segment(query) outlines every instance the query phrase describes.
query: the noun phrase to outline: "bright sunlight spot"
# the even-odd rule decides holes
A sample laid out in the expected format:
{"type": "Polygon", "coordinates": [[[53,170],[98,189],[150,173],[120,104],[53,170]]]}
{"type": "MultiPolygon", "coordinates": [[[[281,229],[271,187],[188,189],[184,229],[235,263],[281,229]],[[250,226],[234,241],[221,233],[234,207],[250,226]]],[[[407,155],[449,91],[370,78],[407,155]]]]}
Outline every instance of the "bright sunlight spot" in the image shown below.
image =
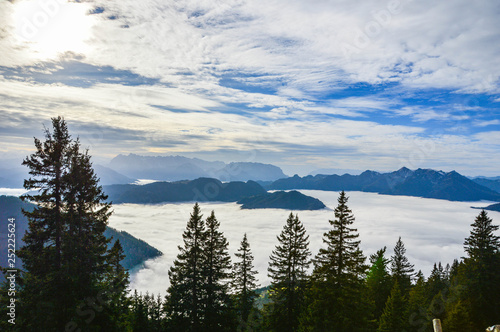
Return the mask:
{"type": "Polygon", "coordinates": [[[17,35],[21,43],[28,46],[32,52],[34,57],[41,59],[48,59],[57,57],[59,54],[70,51],[77,53],[85,53],[90,48],[86,42],[91,36],[91,29],[94,18],[87,14],[89,7],[87,4],[81,3],[69,2],[61,0],[24,0],[16,3],[13,16],[17,35]]]}

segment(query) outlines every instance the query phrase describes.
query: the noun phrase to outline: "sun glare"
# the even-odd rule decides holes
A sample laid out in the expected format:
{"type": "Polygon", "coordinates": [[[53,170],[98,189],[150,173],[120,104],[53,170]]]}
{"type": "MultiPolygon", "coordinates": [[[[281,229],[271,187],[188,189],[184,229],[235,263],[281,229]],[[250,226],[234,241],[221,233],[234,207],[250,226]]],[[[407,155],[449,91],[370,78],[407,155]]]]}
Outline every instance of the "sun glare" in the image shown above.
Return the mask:
{"type": "Polygon", "coordinates": [[[60,54],[65,52],[86,53],[90,47],[86,41],[91,37],[91,30],[93,23],[93,17],[87,14],[89,9],[88,5],[84,3],[78,3],[59,0],[23,0],[15,3],[13,18],[18,39],[23,45],[27,46],[32,56],[36,58],[43,59],[55,58],[60,54]]]}

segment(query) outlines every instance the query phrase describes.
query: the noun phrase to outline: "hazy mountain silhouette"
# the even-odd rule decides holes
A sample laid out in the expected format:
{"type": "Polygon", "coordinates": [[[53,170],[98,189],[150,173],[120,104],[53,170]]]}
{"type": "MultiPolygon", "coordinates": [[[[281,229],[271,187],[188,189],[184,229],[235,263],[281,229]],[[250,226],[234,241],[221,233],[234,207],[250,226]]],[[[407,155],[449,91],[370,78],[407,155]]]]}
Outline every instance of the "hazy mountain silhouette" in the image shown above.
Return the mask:
{"type": "Polygon", "coordinates": [[[483,186],[500,193],[500,178],[488,178],[479,177],[471,179],[475,182],[483,186]]]}
{"type": "Polygon", "coordinates": [[[208,161],[196,158],[189,158],[181,156],[142,156],[134,154],[124,155],[120,154],[111,160],[109,164],[110,168],[129,177],[137,179],[149,179],[163,181],[193,180],[201,177],[212,178],[216,178],[224,182],[231,181],[241,181],[256,180],[273,181],[282,178],[286,176],[279,167],[270,164],[266,164],[251,162],[235,162],[227,164],[220,161],[208,161]]]}
{"type": "Polygon", "coordinates": [[[278,190],[301,189],[312,189],[338,191],[342,190],[353,191],[373,192],[391,195],[403,195],[459,201],[500,200],[500,193],[483,186],[454,171],[449,172],[437,171],[429,169],[418,169],[414,171],[404,167],[397,171],[389,173],[380,173],[372,171],[366,171],[358,175],[321,175],[300,177],[296,175],[290,178],[280,179],[270,184],[269,189],[278,190]]]}

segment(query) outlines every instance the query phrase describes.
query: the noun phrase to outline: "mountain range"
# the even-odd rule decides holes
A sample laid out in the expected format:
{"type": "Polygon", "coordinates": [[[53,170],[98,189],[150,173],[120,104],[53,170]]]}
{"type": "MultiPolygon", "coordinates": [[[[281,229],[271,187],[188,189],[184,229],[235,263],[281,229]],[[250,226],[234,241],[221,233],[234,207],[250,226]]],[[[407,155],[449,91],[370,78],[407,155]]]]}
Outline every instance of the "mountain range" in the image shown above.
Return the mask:
{"type": "Polygon", "coordinates": [[[353,191],[373,192],[390,195],[401,195],[440,199],[455,201],[478,201],[483,200],[500,201],[500,193],[477,183],[470,179],[454,171],[449,172],[437,171],[429,169],[418,169],[413,171],[404,167],[397,171],[388,173],[381,173],[369,170],[357,175],[318,175],[301,177],[297,175],[275,181],[269,185],[267,189],[276,190],[303,189],[311,189],[333,191],[338,191],[342,190],[353,191]]]}
{"type": "Polygon", "coordinates": [[[199,178],[216,178],[224,182],[233,181],[242,181],[255,180],[272,181],[286,177],[286,176],[279,167],[269,164],[250,162],[234,162],[227,164],[220,161],[208,161],[196,158],[189,158],[181,156],[142,156],[134,154],[124,155],[120,154],[112,159],[107,167],[128,177],[138,179],[147,179],[163,181],[191,180],[199,178]]]}
{"type": "Polygon", "coordinates": [[[166,202],[188,202],[192,201],[203,202],[210,201],[235,202],[243,198],[256,195],[265,194],[266,190],[260,186],[257,182],[251,181],[244,182],[240,181],[236,181],[224,183],[217,179],[211,178],[199,178],[195,180],[188,180],[172,182],[155,182],[143,185],[137,185],[133,184],[104,186],[104,190],[108,196],[108,200],[114,203],[127,203],[150,204],[166,202]]]}
{"type": "MultiPolygon", "coordinates": [[[[219,161],[208,161],[197,158],[191,158],[180,156],[144,156],[133,154],[124,155],[119,154],[110,161],[108,165],[93,164],[96,175],[100,178],[100,185],[125,184],[133,183],[138,179],[144,179],[160,181],[169,181],[192,180],[199,178],[215,178],[224,182],[235,181],[272,181],[287,177],[280,168],[274,165],[254,162],[236,162],[226,163],[219,161]]],[[[27,168],[21,165],[21,160],[0,164],[0,188],[22,188],[24,180],[29,177],[27,168]]]]}
{"type": "MultiPolygon", "coordinates": [[[[123,155],[119,154],[111,160],[107,166],[96,164],[94,168],[100,180],[100,184],[107,187],[106,192],[111,195],[111,200],[117,203],[130,202],[158,203],[164,201],[193,201],[195,196],[192,191],[204,181],[189,183],[185,188],[179,183],[199,179],[216,179],[215,186],[219,189],[223,187],[221,183],[255,181],[267,190],[317,189],[322,190],[352,190],[394,195],[403,195],[459,201],[477,201],[481,200],[500,201],[500,177],[490,178],[483,177],[467,178],[454,171],[446,172],[429,169],[411,170],[405,167],[393,172],[384,173],[368,170],[358,175],[344,174],[345,175],[325,174],[333,169],[322,169],[303,177],[297,176],[287,177],[279,167],[273,165],[253,162],[237,162],[227,163],[180,156],[142,156],[134,154],[123,155]],[[129,185],[138,179],[170,182],[141,188],[129,185]]],[[[18,162],[0,163],[0,187],[13,188],[21,188],[24,178],[28,177],[26,169],[18,162]],[[15,165],[9,170],[5,165],[15,165]]],[[[243,193],[239,195],[219,196],[216,200],[229,201],[236,201],[249,195],[243,193]]],[[[211,200],[210,195],[204,195],[203,201],[211,200]]]]}
{"type": "Polygon", "coordinates": [[[500,178],[491,178],[477,177],[472,179],[475,182],[483,186],[495,191],[500,192],[500,178]]]}

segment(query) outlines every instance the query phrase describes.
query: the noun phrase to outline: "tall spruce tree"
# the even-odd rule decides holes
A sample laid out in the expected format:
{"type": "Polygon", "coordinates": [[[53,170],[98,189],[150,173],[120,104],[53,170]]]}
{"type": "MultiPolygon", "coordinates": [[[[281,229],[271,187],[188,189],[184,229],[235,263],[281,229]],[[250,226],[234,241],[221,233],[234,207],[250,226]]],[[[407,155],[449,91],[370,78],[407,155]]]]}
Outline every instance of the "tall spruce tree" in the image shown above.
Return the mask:
{"type": "Polygon", "coordinates": [[[233,290],[235,297],[235,304],[240,328],[244,328],[247,324],[250,313],[253,309],[254,301],[257,295],[255,289],[259,286],[255,276],[258,272],[254,270],[253,262],[254,258],[250,248],[246,233],[245,233],[238,250],[235,255],[238,259],[233,265],[233,290]]]}
{"type": "Polygon", "coordinates": [[[389,260],[385,258],[386,246],[370,256],[370,263],[372,264],[367,275],[366,281],[367,287],[367,297],[371,300],[373,308],[373,318],[375,327],[379,326],[379,319],[383,312],[387,300],[390,294],[392,283],[390,275],[388,271],[388,266],[389,260]]]}
{"type": "Polygon", "coordinates": [[[291,212],[281,233],[277,238],[279,243],[271,253],[268,274],[272,281],[270,291],[270,296],[272,303],[270,306],[270,324],[273,331],[298,331],[299,317],[303,306],[304,298],[304,292],[308,278],[307,272],[310,262],[309,257],[311,254],[308,248],[309,243],[305,228],[297,215],[295,217],[291,212]]]}
{"type": "Polygon", "coordinates": [[[408,322],[406,318],[407,308],[407,302],[404,298],[401,293],[401,288],[396,280],[393,286],[391,293],[386,303],[383,313],[380,318],[380,325],[376,332],[388,332],[405,331],[407,330],[408,322]]]}
{"type": "Polygon", "coordinates": [[[369,312],[364,294],[365,290],[365,276],[368,267],[365,263],[365,257],[360,249],[357,230],[351,227],[355,219],[347,204],[348,198],[343,190],[338,197],[338,205],[335,209],[335,220],[329,222],[333,228],[324,234],[323,241],[327,248],[321,248],[314,260],[314,270],[312,275],[311,286],[308,296],[309,305],[301,320],[301,326],[302,330],[326,331],[356,331],[364,329],[367,325],[369,312]]]}
{"type": "Polygon", "coordinates": [[[466,297],[461,303],[470,303],[472,323],[475,330],[482,330],[487,326],[497,324],[500,316],[500,305],[495,305],[500,297],[500,237],[494,233],[499,229],[499,225],[493,225],[492,220],[483,209],[476,218],[469,236],[465,240],[464,245],[467,256],[464,260],[464,267],[462,271],[465,277],[466,297]]]}
{"type": "Polygon", "coordinates": [[[99,320],[84,318],[75,313],[86,298],[97,298],[102,289],[106,271],[107,241],[103,234],[109,217],[110,204],[104,202],[106,198],[93,171],[89,154],[80,152],[80,143],[71,138],[64,120],[59,117],[52,119],[52,131],[45,129],[45,142],[35,138],[36,152],[26,158],[22,163],[29,168],[30,178],[24,181],[25,189],[35,191],[22,196],[22,200],[29,200],[37,205],[32,212],[23,211],[29,222],[29,228],[24,238],[25,245],[18,253],[23,262],[25,284],[20,295],[20,325],[26,330],[64,330],[67,325],[76,325],[91,329],[95,327],[99,320]]]}
{"type": "Polygon", "coordinates": [[[24,211],[29,223],[29,228],[24,237],[25,246],[18,251],[18,255],[23,261],[24,277],[26,284],[21,294],[21,304],[20,309],[26,313],[20,316],[20,325],[29,330],[39,328],[48,330],[57,328],[64,329],[63,316],[69,317],[68,307],[65,303],[62,285],[67,278],[61,268],[62,264],[62,236],[66,226],[64,218],[64,197],[67,187],[63,179],[69,171],[69,160],[73,151],[71,138],[68,132],[66,124],[61,118],[52,119],[53,132],[45,128],[45,142],[35,139],[36,152],[25,159],[22,164],[29,168],[29,173],[32,177],[24,181],[24,188],[28,190],[40,189],[36,194],[24,194],[21,198],[38,204],[32,212],[24,211]]]}
{"type": "Polygon", "coordinates": [[[449,283],[445,274],[445,271],[440,261],[438,264],[435,263],[432,270],[427,282],[428,300],[430,301],[442,291],[449,287],[449,283]]]}
{"type": "Polygon", "coordinates": [[[103,313],[107,316],[103,319],[107,324],[105,331],[121,331],[126,330],[126,321],[128,320],[130,301],[127,295],[127,290],[129,283],[129,273],[121,264],[121,262],[125,257],[123,249],[119,240],[117,238],[107,255],[106,260],[108,264],[105,276],[103,298],[105,298],[107,304],[103,313]]]}
{"type": "Polygon", "coordinates": [[[205,244],[203,250],[204,255],[203,272],[205,280],[203,285],[205,297],[204,299],[203,314],[204,319],[203,328],[204,331],[231,331],[234,327],[234,318],[231,300],[229,293],[229,284],[231,277],[231,260],[228,251],[228,242],[223,233],[219,230],[220,224],[212,210],[211,214],[206,220],[206,227],[205,244]]]}
{"type": "Polygon", "coordinates": [[[204,248],[206,235],[205,226],[198,203],[196,203],[193,208],[191,215],[183,235],[184,246],[178,248],[180,252],[169,271],[170,286],[167,290],[165,309],[167,329],[171,331],[203,331],[203,295],[204,271],[204,248]]]}
{"type": "Polygon", "coordinates": [[[401,292],[402,296],[406,298],[408,297],[411,286],[412,277],[414,276],[414,265],[411,264],[406,256],[406,250],[403,242],[400,236],[394,248],[394,253],[391,259],[391,271],[394,282],[398,284],[401,288],[401,292]]]}
{"type": "MultiPolygon", "coordinates": [[[[62,269],[65,275],[70,277],[63,280],[67,281],[64,287],[68,301],[67,306],[72,307],[74,300],[80,301],[79,305],[91,294],[99,294],[105,307],[121,305],[121,303],[109,303],[110,298],[102,296],[108,291],[108,284],[106,278],[110,268],[108,245],[110,241],[104,235],[110,214],[110,203],[104,203],[107,198],[103,191],[102,187],[98,185],[99,180],[94,172],[88,151],[80,152],[80,145],[78,138],[74,143],[70,161],[69,170],[64,179],[67,185],[67,191],[65,197],[65,218],[67,222],[62,242],[62,269]]],[[[96,325],[105,326],[107,330],[112,330],[110,318],[104,311],[96,311],[96,325]]],[[[74,313],[72,322],[80,321],[80,315],[74,313]]],[[[120,254],[120,260],[124,258],[123,252],[112,252],[111,255],[120,254]]],[[[114,265],[118,268],[123,269],[119,261],[114,265]]],[[[78,324],[82,327],[87,325],[85,321],[78,324]]]]}

